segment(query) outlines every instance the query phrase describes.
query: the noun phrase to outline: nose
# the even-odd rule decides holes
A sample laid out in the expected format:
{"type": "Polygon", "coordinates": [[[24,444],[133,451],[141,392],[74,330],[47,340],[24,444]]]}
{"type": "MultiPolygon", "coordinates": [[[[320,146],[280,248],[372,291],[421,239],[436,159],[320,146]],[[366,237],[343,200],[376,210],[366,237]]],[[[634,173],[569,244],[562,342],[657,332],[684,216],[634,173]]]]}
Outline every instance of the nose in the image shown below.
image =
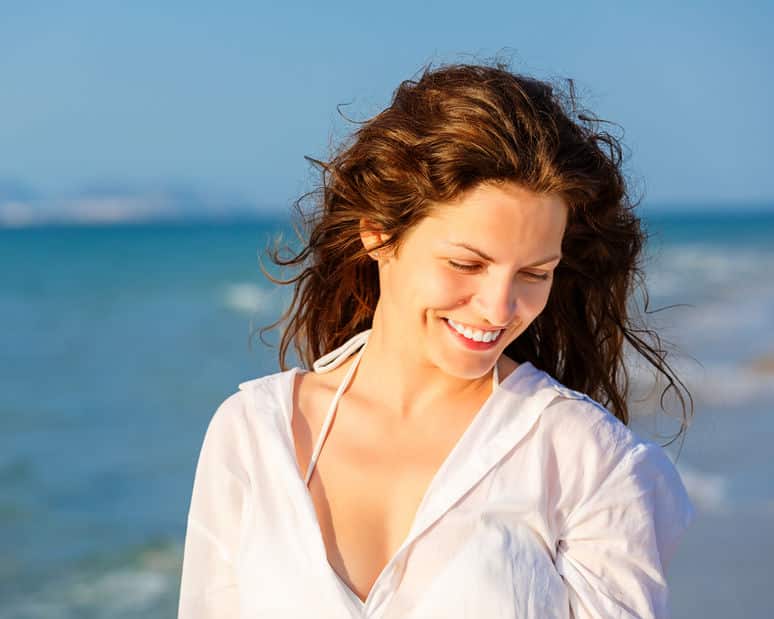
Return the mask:
{"type": "Polygon", "coordinates": [[[518,287],[514,281],[508,278],[500,278],[490,277],[482,281],[482,287],[475,296],[475,304],[482,317],[486,318],[493,326],[507,326],[513,321],[517,308],[518,287]]]}

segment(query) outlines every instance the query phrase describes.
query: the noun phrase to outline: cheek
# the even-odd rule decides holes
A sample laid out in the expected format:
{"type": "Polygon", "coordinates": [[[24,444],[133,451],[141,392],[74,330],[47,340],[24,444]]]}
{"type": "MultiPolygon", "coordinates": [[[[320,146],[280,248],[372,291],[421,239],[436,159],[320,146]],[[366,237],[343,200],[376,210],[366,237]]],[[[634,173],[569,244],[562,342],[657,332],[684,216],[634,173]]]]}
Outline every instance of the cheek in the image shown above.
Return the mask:
{"type": "Polygon", "coordinates": [[[470,289],[471,283],[471,279],[446,269],[437,269],[432,276],[422,282],[422,294],[426,299],[431,300],[435,306],[441,307],[454,306],[467,297],[474,291],[470,289]]]}
{"type": "Polygon", "coordinates": [[[465,298],[466,291],[465,286],[471,285],[463,278],[447,269],[439,268],[419,268],[415,265],[411,265],[391,274],[389,286],[392,292],[391,296],[397,300],[398,304],[407,307],[413,307],[422,311],[428,310],[445,310],[458,304],[461,299],[465,298]]]}
{"type": "Polygon", "coordinates": [[[535,285],[525,288],[520,296],[522,310],[522,314],[533,318],[540,314],[545,307],[550,293],[551,288],[549,284],[543,285],[535,285]]]}

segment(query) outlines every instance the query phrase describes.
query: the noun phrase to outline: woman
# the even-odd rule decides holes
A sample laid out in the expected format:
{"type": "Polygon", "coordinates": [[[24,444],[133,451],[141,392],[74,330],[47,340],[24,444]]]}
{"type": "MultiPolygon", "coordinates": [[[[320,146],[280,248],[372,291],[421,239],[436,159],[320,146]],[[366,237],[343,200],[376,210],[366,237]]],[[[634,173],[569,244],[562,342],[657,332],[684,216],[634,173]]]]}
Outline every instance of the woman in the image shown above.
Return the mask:
{"type": "Polygon", "coordinates": [[[678,474],[660,446],[639,438],[629,429],[623,347],[626,342],[677,387],[661,350],[642,339],[627,314],[627,303],[638,281],[642,231],[627,197],[618,142],[575,110],[571,91],[565,100],[545,83],[511,73],[503,66],[453,65],[425,71],[419,80],[402,83],[388,108],[361,126],[352,141],[323,166],[323,185],[308,241],[296,256],[275,263],[304,267],[294,279],[295,292],[280,346],[280,372],[246,382],[218,408],[209,425],[198,462],[188,521],[179,612],[181,619],[247,617],[416,618],[579,618],[669,616],[666,568],[694,512],[678,474]],[[285,365],[285,356],[291,341],[310,371],[285,365]]]}

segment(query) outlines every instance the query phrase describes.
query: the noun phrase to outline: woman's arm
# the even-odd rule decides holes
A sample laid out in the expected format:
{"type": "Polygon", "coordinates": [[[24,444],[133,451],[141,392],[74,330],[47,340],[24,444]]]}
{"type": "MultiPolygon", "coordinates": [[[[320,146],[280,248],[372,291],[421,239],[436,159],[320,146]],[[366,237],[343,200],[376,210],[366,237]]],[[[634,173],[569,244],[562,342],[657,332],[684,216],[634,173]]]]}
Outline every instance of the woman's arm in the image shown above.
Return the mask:
{"type": "Polygon", "coordinates": [[[242,400],[237,393],[225,400],[213,415],[204,438],[196,469],[190,508],[188,514],[182,571],[178,615],[178,619],[237,619],[240,615],[239,590],[236,566],[236,559],[250,486],[249,479],[241,467],[236,454],[243,422],[242,400]]]}
{"type": "Polygon", "coordinates": [[[609,474],[591,486],[593,490],[568,516],[558,540],[556,566],[568,586],[571,611],[575,619],[664,619],[670,616],[666,570],[686,529],[695,516],[695,511],[676,470],[661,447],[651,442],[641,442],[631,448],[609,474]]]}

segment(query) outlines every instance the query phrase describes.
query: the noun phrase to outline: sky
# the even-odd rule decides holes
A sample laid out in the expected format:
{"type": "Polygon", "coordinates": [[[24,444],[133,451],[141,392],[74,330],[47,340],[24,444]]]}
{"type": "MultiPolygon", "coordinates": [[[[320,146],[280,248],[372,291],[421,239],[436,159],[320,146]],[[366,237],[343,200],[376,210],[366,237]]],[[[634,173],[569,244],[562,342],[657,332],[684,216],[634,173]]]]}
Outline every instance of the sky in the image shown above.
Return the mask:
{"type": "Polygon", "coordinates": [[[774,176],[772,162],[774,91],[774,2],[523,2],[393,1],[387,2],[245,2],[151,1],[47,2],[1,0],[0,5],[0,219],[27,218],[30,210],[121,218],[128,213],[243,208],[282,211],[318,180],[303,155],[322,158],[355,127],[336,113],[337,105],[352,119],[366,119],[387,105],[394,89],[428,63],[483,61],[498,54],[510,60],[512,69],[546,79],[574,78],[586,108],[622,126],[629,155],[626,166],[634,191],[647,205],[695,208],[752,205],[774,208],[774,176]]]}

